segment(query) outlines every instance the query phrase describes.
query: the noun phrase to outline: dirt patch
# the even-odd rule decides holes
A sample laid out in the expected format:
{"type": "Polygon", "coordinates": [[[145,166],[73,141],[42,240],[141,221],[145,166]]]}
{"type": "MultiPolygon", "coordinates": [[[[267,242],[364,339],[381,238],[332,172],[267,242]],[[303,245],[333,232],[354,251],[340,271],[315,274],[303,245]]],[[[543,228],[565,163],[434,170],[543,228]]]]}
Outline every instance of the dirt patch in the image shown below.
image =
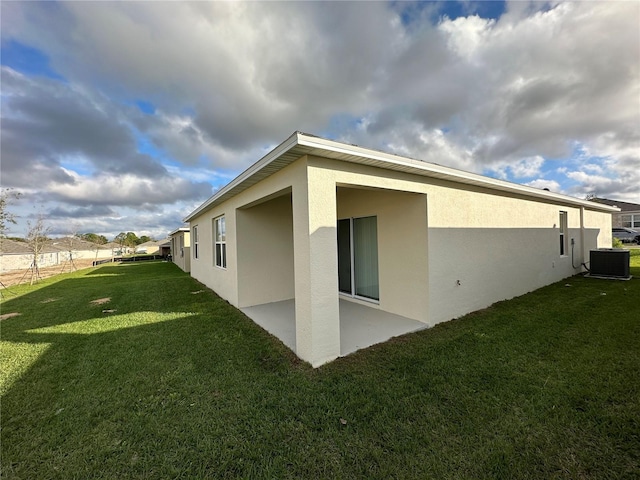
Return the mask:
{"type": "Polygon", "coordinates": [[[90,304],[95,305],[102,305],[110,302],[112,298],[108,297],[104,297],[106,298],[102,298],[91,301],[90,304]]]}
{"type": "MultiPolygon", "coordinates": [[[[65,264],[39,268],[39,279],[45,279],[63,273],[68,273],[77,270],[92,267],[93,260],[87,259],[78,259],[74,261],[74,266],[68,262],[65,264]]],[[[25,270],[16,270],[0,274],[0,281],[6,286],[28,283],[31,281],[31,272],[29,269],[25,270]]]]}
{"type": "Polygon", "coordinates": [[[49,298],[44,300],[43,300],[39,303],[44,304],[54,302],[60,300],[59,298],[49,298]]]}
{"type": "Polygon", "coordinates": [[[3,320],[21,315],[21,314],[17,312],[13,312],[11,313],[0,315],[0,321],[3,320]]]}

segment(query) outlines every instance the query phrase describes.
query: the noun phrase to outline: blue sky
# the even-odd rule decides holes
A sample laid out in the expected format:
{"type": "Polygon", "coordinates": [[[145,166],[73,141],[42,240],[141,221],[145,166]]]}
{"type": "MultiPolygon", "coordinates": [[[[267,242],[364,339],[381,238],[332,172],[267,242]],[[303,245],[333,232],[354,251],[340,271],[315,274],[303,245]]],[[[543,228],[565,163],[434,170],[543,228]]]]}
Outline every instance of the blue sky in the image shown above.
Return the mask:
{"type": "Polygon", "coordinates": [[[215,191],[297,130],[583,198],[587,194],[640,203],[640,48],[637,26],[640,21],[639,2],[391,2],[211,2],[1,2],[2,79],[1,184],[23,194],[11,208],[20,219],[9,235],[24,236],[27,220],[44,214],[54,235],[93,231],[111,238],[123,230],[160,238],[181,225],[181,219],[215,191]]]}

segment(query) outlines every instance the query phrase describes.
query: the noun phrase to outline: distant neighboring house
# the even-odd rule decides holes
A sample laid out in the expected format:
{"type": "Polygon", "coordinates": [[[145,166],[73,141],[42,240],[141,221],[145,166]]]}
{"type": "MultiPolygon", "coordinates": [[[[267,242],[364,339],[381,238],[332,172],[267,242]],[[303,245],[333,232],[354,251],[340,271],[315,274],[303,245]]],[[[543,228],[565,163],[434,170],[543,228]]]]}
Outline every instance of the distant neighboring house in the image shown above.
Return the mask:
{"type": "Polygon", "coordinates": [[[169,235],[172,260],[181,269],[186,272],[190,272],[190,231],[188,227],[182,227],[172,231],[169,235]]]}
{"type": "Polygon", "coordinates": [[[602,198],[596,198],[591,198],[591,201],[602,204],[618,207],[621,211],[612,214],[612,227],[623,227],[632,228],[638,230],[640,229],[640,204],[602,198]]]}
{"type": "MultiPolygon", "coordinates": [[[[16,241],[4,238],[0,238],[0,273],[5,273],[11,271],[31,269],[33,262],[33,255],[28,244],[25,242],[16,241]]],[[[48,244],[44,244],[42,250],[37,259],[38,267],[41,268],[58,265],[64,260],[60,250],[48,244]]]]}
{"type": "Polygon", "coordinates": [[[86,241],[76,237],[62,237],[49,240],[46,244],[60,251],[61,261],[78,260],[80,259],[93,261],[112,257],[112,251],[110,247],[86,241]]]}
{"type": "Polygon", "coordinates": [[[0,238],[0,273],[2,273],[29,268],[32,262],[32,256],[26,243],[12,240],[4,238],[0,238]]]}
{"type": "Polygon", "coordinates": [[[123,254],[122,250],[122,246],[114,242],[109,242],[105,244],[102,247],[111,251],[111,256],[119,256],[123,254]]]}
{"type": "Polygon", "coordinates": [[[120,244],[115,242],[111,242],[107,244],[104,246],[109,246],[112,250],[114,256],[121,256],[130,254],[134,252],[134,249],[125,245],[120,244]]]}
{"type": "MultiPolygon", "coordinates": [[[[73,260],[89,260],[93,261],[113,257],[113,251],[111,246],[97,244],[73,237],[64,237],[46,240],[37,261],[39,268],[62,265],[73,260]]],[[[27,243],[2,238],[0,242],[0,272],[2,273],[14,270],[25,270],[31,267],[33,260],[33,256],[27,243]]]]}
{"type": "Polygon", "coordinates": [[[163,258],[167,258],[170,254],[171,250],[170,239],[168,238],[159,242],[158,249],[158,254],[162,256],[163,258]]]}
{"type": "Polygon", "coordinates": [[[135,254],[156,254],[159,250],[159,242],[155,241],[149,241],[143,243],[139,245],[135,248],[135,254]]]}
{"type": "Polygon", "coordinates": [[[191,232],[191,275],[237,307],[258,319],[258,310],[274,312],[272,323],[291,318],[293,334],[284,331],[282,337],[298,356],[316,367],[350,352],[343,345],[357,309],[367,310],[356,318],[383,317],[387,328],[395,322],[431,326],[525,293],[581,272],[591,249],[612,245],[611,216],[618,208],[434,164],[296,132],[186,216],[191,232]]]}

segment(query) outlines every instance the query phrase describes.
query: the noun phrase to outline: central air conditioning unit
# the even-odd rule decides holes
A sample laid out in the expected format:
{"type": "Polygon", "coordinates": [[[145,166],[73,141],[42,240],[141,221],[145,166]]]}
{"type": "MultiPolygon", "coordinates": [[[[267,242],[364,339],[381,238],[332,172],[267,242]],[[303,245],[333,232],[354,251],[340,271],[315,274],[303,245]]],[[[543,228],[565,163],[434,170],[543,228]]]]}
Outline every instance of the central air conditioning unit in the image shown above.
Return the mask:
{"type": "Polygon", "coordinates": [[[622,279],[627,280],[631,278],[630,273],[630,254],[629,250],[608,248],[603,248],[590,251],[590,271],[588,276],[601,278],[622,279]]]}

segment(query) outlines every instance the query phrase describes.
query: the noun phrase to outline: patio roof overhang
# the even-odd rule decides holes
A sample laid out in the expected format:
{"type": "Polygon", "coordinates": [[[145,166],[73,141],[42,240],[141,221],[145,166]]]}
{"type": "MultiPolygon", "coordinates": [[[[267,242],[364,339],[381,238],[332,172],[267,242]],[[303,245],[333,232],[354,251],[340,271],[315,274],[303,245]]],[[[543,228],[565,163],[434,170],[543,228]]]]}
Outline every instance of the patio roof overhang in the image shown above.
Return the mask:
{"type": "Polygon", "coordinates": [[[515,194],[543,201],[586,208],[611,213],[620,212],[618,208],[536,188],[496,179],[432,163],[338,142],[296,131],[291,136],[217,192],[183,220],[187,222],[213,207],[240,193],[280,170],[305,155],[311,155],[401,172],[500,191],[510,194],[515,194]]]}

